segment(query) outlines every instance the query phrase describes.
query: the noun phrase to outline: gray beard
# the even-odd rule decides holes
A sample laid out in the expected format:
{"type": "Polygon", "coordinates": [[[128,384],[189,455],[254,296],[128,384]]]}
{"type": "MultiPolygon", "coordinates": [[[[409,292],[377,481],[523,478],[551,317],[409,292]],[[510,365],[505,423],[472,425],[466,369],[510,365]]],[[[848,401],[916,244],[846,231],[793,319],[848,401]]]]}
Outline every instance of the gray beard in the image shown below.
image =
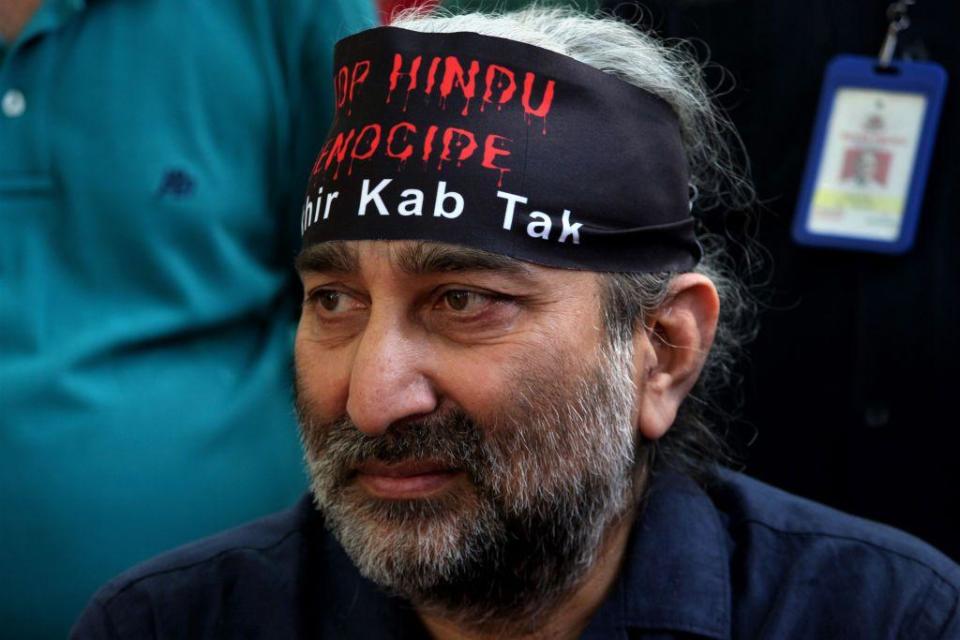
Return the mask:
{"type": "Polygon", "coordinates": [[[322,425],[310,418],[309,404],[299,393],[297,403],[303,443],[315,500],[330,529],[363,575],[384,588],[442,616],[479,629],[493,629],[505,622],[525,621],[532,627],[577,587],[596,560],[608,529],[635,503],[634,478],[636,434],[630,419],[635,398],[630,345],[602,347],[596,366],[571,382],[557,374],[577,370],[563,361],[518,376],[511,405],[480,425],[459,409],[391,427],[380,437],[365,436],[346,418],[322,425]],[[427,499],[389,500],[373,498],[351,481],[351,469],[363,460],[431,459],[465,470],[469,484],[427,499]]]}

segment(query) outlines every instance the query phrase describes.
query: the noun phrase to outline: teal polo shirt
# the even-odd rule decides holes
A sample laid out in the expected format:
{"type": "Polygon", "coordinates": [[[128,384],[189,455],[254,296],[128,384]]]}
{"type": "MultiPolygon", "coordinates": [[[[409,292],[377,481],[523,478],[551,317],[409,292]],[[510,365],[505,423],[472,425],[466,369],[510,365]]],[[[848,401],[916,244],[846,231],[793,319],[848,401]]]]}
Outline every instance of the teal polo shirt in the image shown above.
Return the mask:
{"type": "Polygon", "coordinates": [[[332,46],[337,39],[373,24],[373,7],[365,0],[47,0],[15,42],[0,44],[0,637],[62,637],[95,588],[121,570],[155,553],[285,506],[306,488],[290,394],[292,337],[300,298],[292,267],[307,172],[332,115],[332,46]]]}

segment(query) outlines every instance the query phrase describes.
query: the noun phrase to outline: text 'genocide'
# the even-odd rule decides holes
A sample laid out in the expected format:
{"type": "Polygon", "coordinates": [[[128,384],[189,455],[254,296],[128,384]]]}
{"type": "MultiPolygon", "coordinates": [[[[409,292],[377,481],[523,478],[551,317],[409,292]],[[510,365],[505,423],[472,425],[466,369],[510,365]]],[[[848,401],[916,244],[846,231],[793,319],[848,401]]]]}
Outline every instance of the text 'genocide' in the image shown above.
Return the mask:
{"type": "MultiPolygon", "coordinates": [[[[370,122],[339,130],[327,140],[313,167],[313,175],[334,169],[333,179],[338,179],[342,163],[348,162],[347,175],[352,174],[354,163],[384,157],[397,161],[401,167],[415,155],[426,165],[434,159],[438,170],[451,161],[458,167],[472,158],[483,168],[500,172],[498,186],[502,186],[503,175],[510,170],[508,164],[510,138],[496,133],[476,134],[467,119],[459,126],[443,124],[426,124],[404,120],[392,123],[370,122]]],[[[541,118],[546,135],[546,120],[554,101],[556,82],[551,79],[538,79],[534,72],[519,72],[502,65],[493,64],[483,65],[474,59],[466,63],[456,56],[406,56],[395,52],[390,72],[386,79],[386,104],[396,100],[395,92],[404,91],[402,111],[406,112],[411,95],[420,92],[426,99],[437,98],[439,108],[445,110],[451,94],[462,98],[463,106],[459,113],[463,117],[469,116],[471,102],[479,95],[481,113],[489,104],[500,110],[507,104],[519,102],[520,112],[529,127],[533,118],[541,118]]],[[[340,67],[335,76],[336,112],[351,114],[354,106],[363,111],[369,92],[365,85],[384,85],[375,79],[374,60],[363,60],[340,67]]],[[[379,116],[383,109],[372,104],[373,112],[379,116]]]]}

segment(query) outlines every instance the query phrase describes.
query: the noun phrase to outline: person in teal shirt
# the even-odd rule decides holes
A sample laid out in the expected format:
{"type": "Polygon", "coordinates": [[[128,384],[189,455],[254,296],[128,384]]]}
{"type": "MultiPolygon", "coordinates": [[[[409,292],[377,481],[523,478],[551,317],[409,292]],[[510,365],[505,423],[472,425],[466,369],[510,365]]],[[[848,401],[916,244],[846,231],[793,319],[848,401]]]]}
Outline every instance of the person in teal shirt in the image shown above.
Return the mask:
{"type": "Polygon", "coordinates": [[[374,6],[366,0],[2,0],[0,39],[0,638],[63,637],[95,587],[123,569],[162,550],[287,505],[306,488],[289,394],[291,340],[300,296],[290,265],[299,240],[296,213],[302,201],[307,167],[332,118],[332,46],[337,39],[374,24],[374,6]]]}

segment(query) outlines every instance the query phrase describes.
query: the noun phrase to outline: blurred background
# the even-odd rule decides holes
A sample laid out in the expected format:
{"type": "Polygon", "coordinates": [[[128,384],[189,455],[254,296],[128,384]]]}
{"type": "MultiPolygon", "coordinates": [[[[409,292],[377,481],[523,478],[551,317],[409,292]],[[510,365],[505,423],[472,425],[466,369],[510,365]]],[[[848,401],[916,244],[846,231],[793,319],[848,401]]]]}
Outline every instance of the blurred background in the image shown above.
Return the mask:
{"type": "MultiPolygon", "coordinates": [[[[306,168],[326,128],[331,96],[329,75],[332,42],[412,4],[410,0],[242,0],[212,4],[186,0],[0,0],[0,638],[61,638],[93,590],[122,569],[172,546],[284,507],[304,489],[288,389],[289,345],[299,295],[289,267],[306,168]]],[[[948,87],[914,248],[900,257],[798,246],[790,233],[825,67],[836,54],[877,55],[888,26],[885,1],[662,0],[581,2],[579,9],[608,11],[667,38],[690,38],[701,59],[709,59],[708,80],[742,137],[760,202],[752,211],[709,212],[703,220],[717,233],[753,235],[769,254],[756,282],[763,301],[760,328],[727,401],[743,405],[729,432],[747,473],[781,488],[911,532],[960,561],[960,423],[955,412],[960,320],[960,221],[954,199],[960,180],[960,106],[954,84],[948,87]]],[[[919,0],[909,9],[910,27],[900,35],[897,58],[937,61],[955,83],[960,72],[960,7],[956,2],[919,0]]],[[[454,10],[520,8],[524,3],[450,0],[443,5],[454,10]]],[[[734,244],[730,246],[745,273],[752,267],[734,244]]]]}

